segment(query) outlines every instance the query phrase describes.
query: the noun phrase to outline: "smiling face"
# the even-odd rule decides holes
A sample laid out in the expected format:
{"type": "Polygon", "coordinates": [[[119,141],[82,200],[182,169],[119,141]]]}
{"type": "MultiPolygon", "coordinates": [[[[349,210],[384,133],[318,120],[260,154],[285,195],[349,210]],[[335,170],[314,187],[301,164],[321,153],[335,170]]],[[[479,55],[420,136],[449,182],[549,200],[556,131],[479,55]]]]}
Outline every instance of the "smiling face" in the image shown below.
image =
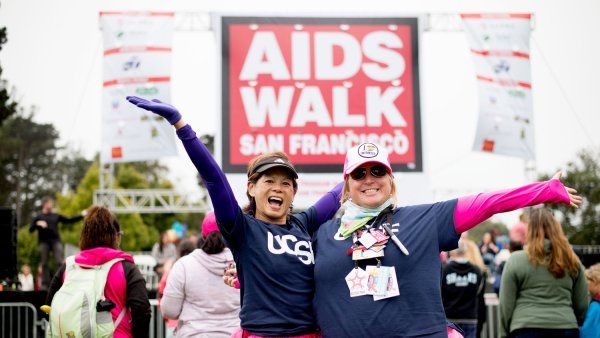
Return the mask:
{"type": "Polygon", "coordinates": [[[278,167],[267,171],[255,182],[248,181],[248,192],[250,196],[254,198],[256,207],[255,213],[255,217],[260,220],[277,224],[286,224],[288,211],[293,201],[295,195],[294,184],[289,172],[285,169],[278,167]]]}
{"type": "Polygon", "coordinates": [[[366,168],[366,176],[359,180],[355,180],[352,176],[348,176],[348,185],[349,193],[348,195],[354,203],[362,207],[369,208],[375,208],[381,205],[392,196],[392,178],[387,174],[380,177],[376,177],[371,174],[370,170],[373,165],[366,165],[355,169],[366,168]]]}

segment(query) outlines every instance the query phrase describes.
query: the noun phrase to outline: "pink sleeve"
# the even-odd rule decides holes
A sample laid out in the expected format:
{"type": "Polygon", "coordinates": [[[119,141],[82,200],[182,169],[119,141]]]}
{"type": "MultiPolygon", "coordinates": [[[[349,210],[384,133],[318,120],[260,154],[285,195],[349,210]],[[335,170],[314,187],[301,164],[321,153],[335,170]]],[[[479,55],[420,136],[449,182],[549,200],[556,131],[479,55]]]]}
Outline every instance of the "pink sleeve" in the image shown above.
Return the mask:
{"type": "Polygon", "coordinates": [[[459,234],[472,228],[495,214],[514,210],[543,203],[570,203],[569,195],[562,183],[557,179],[553,179],[548,181],[534,183],[516,188],[478,194],[459,198],[454,212],[455,228],[459,234]]]}

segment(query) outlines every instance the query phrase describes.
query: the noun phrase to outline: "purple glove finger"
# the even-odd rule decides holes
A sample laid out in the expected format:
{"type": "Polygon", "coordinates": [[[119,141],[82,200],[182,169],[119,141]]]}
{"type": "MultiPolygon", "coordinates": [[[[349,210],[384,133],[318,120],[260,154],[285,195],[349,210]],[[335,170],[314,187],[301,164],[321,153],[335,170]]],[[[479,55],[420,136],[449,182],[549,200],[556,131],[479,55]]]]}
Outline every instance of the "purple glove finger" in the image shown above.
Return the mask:
{"type": "Polygon", "coordinates": [[[156,99],[149,101],[142,98],[137,97],[133,96],[128,96],[127,99],[130,102],[141,108],[152,112],[166,119],[169,123],[173,125],[181,119],[181,115],[176,108],[166,103],[163,103],[156,99]]]}
{"type": "Polygon", "coordinates": [[[142,103],[143,102],[147,102],[147,100],[134,96],[127,96],[126,99],[130,102],[134,104],[142,103]]]}
{"type": "Polygon", "coordinates": [[[152,99],[153,102],[160,103],[164,103],[158,99],[152,99]]]}

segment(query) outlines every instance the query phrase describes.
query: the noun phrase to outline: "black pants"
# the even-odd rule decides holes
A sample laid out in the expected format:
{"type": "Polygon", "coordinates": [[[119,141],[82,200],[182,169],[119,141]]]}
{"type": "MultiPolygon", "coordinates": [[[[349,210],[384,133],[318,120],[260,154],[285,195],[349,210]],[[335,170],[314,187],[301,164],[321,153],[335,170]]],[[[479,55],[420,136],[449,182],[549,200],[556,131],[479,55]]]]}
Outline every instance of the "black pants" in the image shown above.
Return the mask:
{"type": "Polygon", "coordinates": [[[48,266],[49,252],[52,251],[58,268],[63,262],[63,250],[62,243],[59,241],[45,242],[41,241],[38,246],[40,253],[40,262],[42,266],[42,288],[46,289],[49,287],[51,279],[49,268],[48,266]]]}
{"type": "Polygon", "coordinates": [[[510,333],[509,337],[514,338],[562,338],[560,337],[579,338],[579,329],[552,329],[530,328],[525,328],[523,329],[518,329],[510,333]]]}

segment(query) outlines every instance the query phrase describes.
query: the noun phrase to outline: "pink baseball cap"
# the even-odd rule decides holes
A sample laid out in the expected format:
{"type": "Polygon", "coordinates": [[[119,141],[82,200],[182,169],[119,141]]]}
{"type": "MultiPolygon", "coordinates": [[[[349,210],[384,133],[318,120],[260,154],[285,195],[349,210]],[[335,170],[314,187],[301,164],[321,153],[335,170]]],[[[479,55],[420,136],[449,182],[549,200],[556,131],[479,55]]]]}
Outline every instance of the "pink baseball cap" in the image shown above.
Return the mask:
{"type": "Polygon", "coordinates": [[[210,233],[215,231],[219,231],[217,224],[215,215],[213,211],[207,212],[202,222],[202,235],[203,237],[207,237],[210,233]]]}
{"type": "Polygon", "coordinates": [[[387,171],[392,175],[392,170],[388,158],[388,151],[380,145],[373,143],[363,143],[350,149],[346,155],[343,173],[344,179],[353,171],[357,168],[365,164],[374,163],[380,164],[386,167],[387,171]]]}

